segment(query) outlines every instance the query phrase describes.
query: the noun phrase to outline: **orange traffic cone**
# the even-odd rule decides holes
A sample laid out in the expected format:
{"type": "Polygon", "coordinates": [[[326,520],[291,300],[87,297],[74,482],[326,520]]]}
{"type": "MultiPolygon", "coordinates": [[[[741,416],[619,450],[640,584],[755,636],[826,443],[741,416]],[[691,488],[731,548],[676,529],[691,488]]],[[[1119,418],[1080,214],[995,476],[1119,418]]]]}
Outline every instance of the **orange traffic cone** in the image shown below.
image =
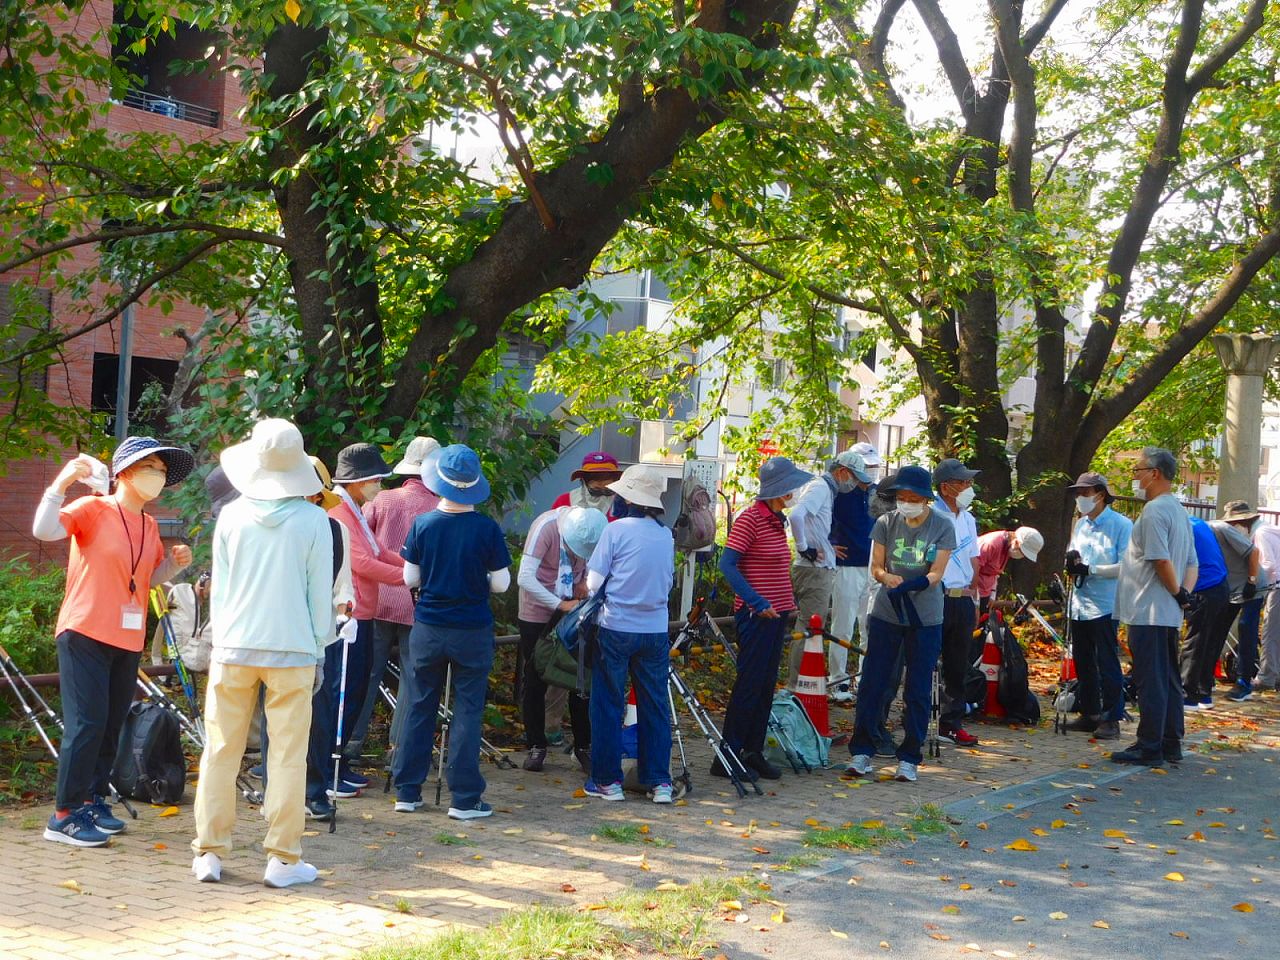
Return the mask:
{"type": "Polygon", "coordinates": [[[827,696],[827,677],[823,635],[823,619],[816,613],[809,622],[809,634],[805,641],[795,689],[795,698],[805,710],[814,726],[822,736],[830,736],[829,718],[827,696]]]}
{"type": "Polygon", "coordinates": [[[998,684],[1002,662],[1001,650],[995,639],[995,630],[989,626],[986,632],[986,639],[982,650],[981,668],[987,682],[987,690],[984,714],[989,717],[1002,718],[1006,716],[1006,710],[1000,702],[998,694],[998,684]]]}
{"type": "Polygon", "coordinates": [[[637,704],[634,686],[629,689],[626,701],[626,708],[623,726],[628,727],[633,726],[637,724],[637,704]]]}

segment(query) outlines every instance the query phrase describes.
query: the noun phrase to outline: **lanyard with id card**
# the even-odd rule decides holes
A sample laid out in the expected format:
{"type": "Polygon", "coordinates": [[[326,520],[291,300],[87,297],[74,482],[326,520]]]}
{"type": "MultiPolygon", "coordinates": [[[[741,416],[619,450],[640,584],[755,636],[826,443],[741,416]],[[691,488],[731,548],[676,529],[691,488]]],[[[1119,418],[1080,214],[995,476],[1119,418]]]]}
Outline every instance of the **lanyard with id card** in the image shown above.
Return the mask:
{"type": "Polygon", "coordinates": [[[142,631],[145,625],[145,611],[137,598],[137,590],[135,577],[145,548],[146,514],[141,514],[143,533],[136,557],[134,554],[131,533],[118,501],[117,506],[129,546],[130,563],[129,599],[121,605],[121,629],[133,631],[142,631]]]}

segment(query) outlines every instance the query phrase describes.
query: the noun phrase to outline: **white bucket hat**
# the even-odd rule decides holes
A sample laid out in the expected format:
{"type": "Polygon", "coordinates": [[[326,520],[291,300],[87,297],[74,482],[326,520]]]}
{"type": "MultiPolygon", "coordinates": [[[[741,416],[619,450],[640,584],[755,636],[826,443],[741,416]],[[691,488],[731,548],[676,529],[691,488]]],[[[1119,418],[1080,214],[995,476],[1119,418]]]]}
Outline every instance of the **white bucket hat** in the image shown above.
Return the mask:
{"type": "Polygon", "coordinates": [[[301,433],[293,423],[282,419],[266,419],[256,423],[248,441],[227,448],[220,454],[220,464],[233,486],[243,495],[252,499],[271,500],[315,495],[323,489],[322,482],[305,450],[301,433]]]}
{"type": "Polygon", "coordinates": [[[627,502],[641,506],[659,508],[664,506],[661,498],[666,488],[666,479],[654,467],[644,464],[635,464],[625,469],[620,479],[608,485],[609,489],[623,497],[627,502]]]}
{"type": "Polygon", "coordinates": [[[415,436],[409,443],[402,459],[392,468],[392,472],[397,475],[420,477],[423,463],[430,454],[441,447],[440,443],[432,437],[415,436]]]}

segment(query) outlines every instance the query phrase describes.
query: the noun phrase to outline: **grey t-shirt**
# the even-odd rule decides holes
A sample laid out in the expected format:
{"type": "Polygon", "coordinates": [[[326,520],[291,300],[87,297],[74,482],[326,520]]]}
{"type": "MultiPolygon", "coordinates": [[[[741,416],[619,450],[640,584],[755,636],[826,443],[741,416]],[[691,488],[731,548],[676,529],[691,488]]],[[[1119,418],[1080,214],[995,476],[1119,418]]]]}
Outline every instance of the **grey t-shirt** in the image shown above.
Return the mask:
{"type": "MultiPolygon", "coordinates": [[[[895,510],[883,515],[876,520],[871,533],[872,542],[885,546],[885,570],[907,580],[928,573],[939,551],[953,551],[956,544],[955,526],[950,518],[931,509],[923,523],[916,527],[910,526],[904,517],[895,510]]],[[[940,625],[943,614],[943,589],[940,583],[908,596],[914,604],[922,626],[940,625]]],[[[904,626],[908,625],[906,619],[900,619],[894,609],[886,587],[880,586],[875,595],[871,615],[885,621],[904,626]]]]}
{"type": "Polygon", "coordinates": [[[1153,561],[1170,560],[1179,582],[1183,582],[1188,568],[1198,566],[1189,516],[1179,501],[1170,494],[1164,494],[1146,504],[1134,526],[1128,547],[1123,557],[1117,586],[1115,618],[1124,624],[1181,627],[1182,609],[1158,578],[1153,561]]]}
{"type": "MultiPolygon", "coordinates": [[[[1239,528],[1224,521],[1210,521],[1208,525],[1214,533],[1223,555],[1226,566],[1228,588],[1232,594],[1237,594],[1242,590],[1248,579],[1249,557],[1255,548],[1252,539],[1239,528]]],[[[1269,581],[1263,569],[1259,567],[1257,582],[1258,587],[1266,586],[1269,581]]]]}

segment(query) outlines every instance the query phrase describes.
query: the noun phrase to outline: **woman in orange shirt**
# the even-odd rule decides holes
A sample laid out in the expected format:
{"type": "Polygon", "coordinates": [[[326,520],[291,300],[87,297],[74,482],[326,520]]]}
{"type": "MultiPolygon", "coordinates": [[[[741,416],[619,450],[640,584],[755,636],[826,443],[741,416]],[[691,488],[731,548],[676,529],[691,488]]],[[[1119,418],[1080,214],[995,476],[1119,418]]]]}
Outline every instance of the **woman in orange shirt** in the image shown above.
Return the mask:
{"type": "Polygon", "coordinates": [[[143,508],[165,488],[183,480],[195,466],[191,453],[146,437],[127,437],[115,451],[111,472],[115,482],[111,495],[82,497],[63,507],[68,488],[91,477],[94,461],[81,455],[67,463],[42,498],[33,525],[34,536],[47,542],[71,538],[66,588],[56,627],[64,727],[59,760],[55,810],[44,832],[45,839],[77,846],[103,846],[125,827],[106,802],[108,783],[122,724],[132,701],[140,657],[145,641],[147,599],[151,585],[166,580],[191,563],[190,547],[175,545],[166,558],[155,520],[147,516],[143,508]]]}

